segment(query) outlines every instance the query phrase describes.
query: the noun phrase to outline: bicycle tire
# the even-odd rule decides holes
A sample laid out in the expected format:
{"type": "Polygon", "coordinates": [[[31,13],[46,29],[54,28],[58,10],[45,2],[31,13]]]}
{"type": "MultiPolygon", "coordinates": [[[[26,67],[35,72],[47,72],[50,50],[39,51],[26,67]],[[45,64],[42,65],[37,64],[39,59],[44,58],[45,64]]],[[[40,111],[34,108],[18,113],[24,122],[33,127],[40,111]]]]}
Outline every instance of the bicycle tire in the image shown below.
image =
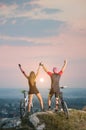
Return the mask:
{"type": "Polygon", "coordinates": [[[26,114],[25,103],[24,99],[23,98],[20,102],[20,118],[23,119],[24,118],[26,114]]]}
{"type": "Polygon", "coordinates": [[[62,105],[63,109],[63,110],[65,114],[67,120],[69,117],[69,113],[68,109],[67,104],[64,100],[62,105]]]}

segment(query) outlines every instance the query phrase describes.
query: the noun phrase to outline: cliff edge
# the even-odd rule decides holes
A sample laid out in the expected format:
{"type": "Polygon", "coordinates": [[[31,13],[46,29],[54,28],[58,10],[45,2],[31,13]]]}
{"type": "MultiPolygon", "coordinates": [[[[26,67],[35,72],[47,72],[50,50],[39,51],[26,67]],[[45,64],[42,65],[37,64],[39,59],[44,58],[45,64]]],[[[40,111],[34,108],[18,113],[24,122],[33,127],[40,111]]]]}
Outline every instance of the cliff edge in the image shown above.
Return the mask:
{"type": "Polygon", "coordinates": [[[21,121],[19,118],[15,118],[15,122],[14,123],[14,119],[6,119],[0,120],[0,130],[86,130],[86,111],[71,109],[69,111],[69,117],[67,120],[63,112],[58,112],[56,113],[52,111],[38,112],[35,113],[30,116],[29,116],[21,121]]]}

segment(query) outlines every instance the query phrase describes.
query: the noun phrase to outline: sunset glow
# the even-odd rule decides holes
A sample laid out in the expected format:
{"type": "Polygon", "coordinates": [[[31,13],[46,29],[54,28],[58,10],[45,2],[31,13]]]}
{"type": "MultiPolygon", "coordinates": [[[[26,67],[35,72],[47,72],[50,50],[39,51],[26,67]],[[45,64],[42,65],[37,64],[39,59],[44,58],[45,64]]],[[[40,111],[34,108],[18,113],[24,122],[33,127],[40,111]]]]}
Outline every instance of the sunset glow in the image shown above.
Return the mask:
{"type": "Polygon", "coordinates": [[[44,78],[40,78],[40,82],[44,82],[44,78]]]}
{"type": "MultiPolygon", "coordinates": [[[[40,62],[41,62],[41,60],[48,70],[52,72],[52,68],[56,66],[59,70],[62,68],[65,58],[68,62],[67,67],[61,79],[61,84],[73,87],[82,87],[86,86],[86,30],[86,0],[71,0],[73,1],[65,0],[24,0],[0,0],[0,62],[0,87],[12,87],[17,88],[26,87],[28,86],[24,76],[21,73],[19,69],[18,64],[21,64],[23,68],[27,75],[29,75],[29,73],[32,69],[35,73],[36,72],[40,62]]],[[[50,86],[50,80],[47,80],[51,78],[46,74],[41,65],[40,70],[41,68],[38,80],[39,85],[37,86],[50,86]]]]}

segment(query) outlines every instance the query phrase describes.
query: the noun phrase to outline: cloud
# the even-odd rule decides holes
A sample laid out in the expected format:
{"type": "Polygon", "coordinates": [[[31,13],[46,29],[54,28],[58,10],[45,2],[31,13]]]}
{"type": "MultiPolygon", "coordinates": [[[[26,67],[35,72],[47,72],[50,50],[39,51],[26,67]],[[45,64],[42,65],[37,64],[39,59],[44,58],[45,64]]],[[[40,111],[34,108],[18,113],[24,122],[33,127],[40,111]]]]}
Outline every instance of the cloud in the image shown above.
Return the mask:
{"type": "MultiPolygon", "coordinates": [[[[77,25],[72,26],[68,25],[70,26],[61,26],[59,32],[60,33],[55,36],[50,36],[39,38],[41,37],[36,38],[32,37],[18,36],[2,35],[0,35],[0,40],[2,40],[5,42],[3,43],[4,45],[7,41],[8,45],[12,45],[13,43],[14,47],[16,44],[17,46],[22,45],[28,46],[28,45],[32,46],[36,45],[35,46],[59,46],[57,45],[61,46],[67,44],[68,48],[71,44],[71,46],[75,46],[74,48],[81,46],[84,50],[86,47],[85,43],[86,41],[86,30],[81,28],[82,27],[78,25],[76,26],[77,25]]],[[[82,21],[81,22],[82,24],[82,21]]]]}
{"type": "Polygon", "coordinates": [[[18,5],[16,4],[7,5],[5,4],[1,4],[0,7],[0,17],[8,18],[13,17],[18,7],[18,5]]]}
{"type": "Polygon", "coordinates": [[[12,24],[16,24],[16,20],[14,20],[13,19],[12,24]]]}
{"type": "Polygon", "coordinates": [[[76,17],[82,17],[82,15],[83,13],[85,18],[85,14],[84,10],[85,12],[85,7],[86,1],[84,0],[71,0],[73,1],[65,0],[59,0],[61,1],[53,0],[55,1],[46,0],[46,3],[45,0],[44,1],[40,0],[35,0],[37,1],[32,1],[31,4],[34,5],[32,4],[37,4],[42,8],[57,9],[59,9],[63,11],[64,12],[58,14],[62,16],[63,15],[65,16],[62,18],[67,18],[67,17],[71,18],[76,17]],[[71,17],[72,14],[73,17],[71,17]],[[64,15],[65,14],[67,15],[64,15]]]}
{"type": "MultiPolygon", "coordinates": [[[[0,23],[3,24],[5,24],[9,21],[7,20],[11,21],[12,24],[16,24],[20,17],[21,18],[25,21],[26,19],[27,21],[31,19],[34,20],[56,20],[65,21],[66,25],[66,27],[65,28],[61,27],[66,30],[66,29],[70,29],[71,31],[71,28],[78,33],[78,31],[86,32],[86,13],[85,15],[86,10],[85,5],[86,5],[86,1],[84,0],[71,0],[73,1],[65,0],[59,0],[61,1],[54,0],[54,2],[49,0],[36,0],[34,1],[26,2],[19,4],[18,3],[4,4],[5,3],[0,4],[0,15],[1,19],[0,23]]],[[[22,40],[28,42],[28,41],[33,42],[33,40],[29,38],[22,38],[22,40]]],[[[39,44],[40,39],[35,39],[39,44]]],[[[48,43],[48,40],[47,41],[48,43]]]]}
{"type": "Polygon", "coordinates": [[[71,0],[73,1],[66,0],[62,0],[60,1],[54,0],[54,2],[49,0],[38,0],[36,1],[37,0],[26,3],[25,2],[21,4],[20,5],[16,3],[17,4],[12,4],[8,5],[4,4],[1,4],[0,15],[6,17],[25,17],[35,19],[52,19],[52,20],[73,21],[76,19],[81,19],[86,18],[85,15],[85,11],[86,11],[85,7],[86,1],[84,0],[71,0]],[[51,10],[51,13],[45,12],[44,13],[45,8],[47,10],[51,10]],[[30,6],[34,6],[34,8],[30,8],[30,6]],[[27,4],[29,8],[25,8],[26,5],[27,7],[27,4]],[[59,10],[61,11],[63,12],[59,12],[59,10]],[[57,9],[57,14],[56,12],[57,9]],[[22,11],[21,9],[22,7],[22,11]]]}
{"type": "Polygon", "coordinates": [[[52,9],[46,8],[42,10],[44,12],[48,14],[58,13],[62,11],[58,9],[52,9]]]}
{"type": "MultiPolygon", "coordinates": [[[[46,2],[42,0],[34,0],[36,1],[25,2],[21,4],[20,5],[16,3],[17,4],[1,4],[0,7],[0,13],[1,21],[0,21],[2,24],[6,24],[6,23],[10,18],[12,24],[16,24],[18,18],[24,18],[24,21],[26,17],[28,19],[26,20],[33,19],[39,19],[44,20],[42,19],[51,20],[57,20],[64,21],[66,22],[66,26],[65,29],[62,25],[63,30],[59,30],[61,31],[65,30],[65,32],[68,28],[68,30],[72,30],[73,33],[77,32],[78,35],[82,30],[82,34],[81,32],[80,35],[83,34],[85,35],[86,33],[86,16],[85,14],[86,10],[85,5],[86,1],[84,0],[74,0],[70,1],[68,0],[64,0],[60,1],[54,0],[54,2],[49,0],[46,0],[46,2]],[[24,8],[28,6],[30,8],[24,8]],[[54,13],[50,13],[49,10],[52,12],[54,13]],[[33,7],[34,5],[34,8],[32,8],[33,7]],[[56,12],[57,10],[57,14],[56,12]],[[31,8],[30,7],[31,5],[31,8]]],[[[17,41],[17,40],[19,41],[32,42],[30,43],[39,44],[41,43],[46,44],[52,44],[53,41],[49,41],[49,39],[47,38],[42,39],[40,38],[33,38],[33,39],[25,37],[18,37],[18,38],[7,36],[0,36],[4,39],[14,41],[12,40],[17,41]]],[[[60,31],[59,33],[61,33],[60,31]]]]}
{"type": "MultiPolygon", "coordinates": [[[[35,56],[38,54],[38,57],[41,57],[46,56],[44,57],[51,56],[58,57],[58,56],[62,57],[66,57],[73,59],[85,59],[86,53],[86,46],[85,41],[86,43],[86,38],[84,34],[84,36],[80,34],[80,38],[77,34],[78,33],[74,33],[69,30],[67,31],[62,33],[57,36],[50,37],[44,38],[37,38],[21,37],[16,37],[6,36],[0,37],[0,39],[4,40],[4,43],[6,43],[8,39],[9,43],[11,41],[11,47],[13,41],[17,43],[17,45],[13,44],[13,47],[16,48],[18,47],[19,49],[20,45],[21,45],[21,48],[24,48],[25,51],[27,47],[28,48],[27,50],[30,52],[31,56],[32,56],[33,51],[31,50],[37,50],[35,56]],[[22,45],[20,43],[19,45],[19,41],[21,43],[23,41],[24,43],[22,45]],[[26,41],[27,43],[26,45],[25,43],[26,41]]],[[[7,44],[6,44],[4,44],[0,47],[7,46],[7,44]]],[[[13,50],[9,48],[8,50],[13,50]]],[[[10,47],[10,44],[8,44],[9,45],[10,47]]]]}
{"type": "Polygon", "coordinates": [[[0,19],[0,24],[4,25],[5,24],[7,23],[7,20],[3,18],[0,19]]]}
{"type": "Polygon", "coordinates": [[[15,4],[11,2],[10,4],[8,3],[4,3],[0,4],[0,22],[1,26],[0,43],[0,80],[1,85],[5,86],[6,85],[12,86],[12,84],[16,82],[20,85],[21,78],[19,78],[20,74],[18,76],[18,63],[21,63],[25,68],[26,72],[28,72],[32,69],[36,70],[36,68],[38,65],[39,61],[43,61],[49,68],[51,70],[53,65],[54,66],[58,66],[60,68],[65,58],[68,59],[68,66],[64,76],[63,82],[69,82],[73,85],[80,86],[82,82],[84,86],[85,85],[85,81],[86,73],[84,73],[86,69],[86,36],[86,10],[85,6],[86,4],[86,0],[71,0],[73,1],[65,0],[56,1],[58,0],[51,1],[49,0],[36,0],[32,1],[32,0],[29,2],[23,2],[19,3],[15,2],[15,4]],[[56,25],[54,24],[59,22],[57,21],[59,21],[66,24],[59,25],[61,24],[56,25]],[[20,29],[18,33],[17,31],[18,27],[19,29],[21,27],[24,26],[24,28],[20,29]],[[44,32],[43,31],[47,32],[45,37],[42,32],[44,32]],[[45,20],[43,23],[43,28],[41,25],[43,20],[45,20]],[[32,34],[36,34],[34,35],[30,35],[28,34],[32,32],[32,34]],[[20,27],[21,21],[24,22],[20,27]],[[32,29],[27,32],[28,28],[32,29]],[[28,24],[29,22],[29,26],[27,27],[26,23],[28,24]],[[51,34],[50,31],[54,35],[49,35],[51,34]],[[40,21],[36,23],[36,20],[40,21]],[[31,25],[30,22],[34,22],[31,25]],[[40,36],[40,32],[42,35],[44,36],[40,36]],[[46,26],[44,26],[45,24],[46,22],[46,26]],[[32,27],[34,27],[33,31],[32,27]],[[16,30],[16,35],[15,33],[16,30]]]}
{"type": "MultiPolygon", "coordinates": [[[[22,37],[15,37],[3,35],[0,35],[0,39],[6,41],[10,41],[8,42],[12,41],[10,42],[14,41],[18,41],[16,42],[21,41],[26,42],[30,44],[31,46],[31,43],[34,47],[35,43],[37,45],[43,44],[41,45],[45,44],[49,44],[49,45],[53,43],[47,38],[36,38],[22,37]]],[[[25,44],[26,43],[22,44],[25,45],[25,44]]],[[[13,44],[14,46],[16,45],[14,44],[13,44]]],[[[16,44],[19,45],[21,44],[16,44]]],[[[10,44],[10,43],[9,42],[9,44],[10,44]]],[[[11,44],[12,46],[12,43],[11,44]]]]}

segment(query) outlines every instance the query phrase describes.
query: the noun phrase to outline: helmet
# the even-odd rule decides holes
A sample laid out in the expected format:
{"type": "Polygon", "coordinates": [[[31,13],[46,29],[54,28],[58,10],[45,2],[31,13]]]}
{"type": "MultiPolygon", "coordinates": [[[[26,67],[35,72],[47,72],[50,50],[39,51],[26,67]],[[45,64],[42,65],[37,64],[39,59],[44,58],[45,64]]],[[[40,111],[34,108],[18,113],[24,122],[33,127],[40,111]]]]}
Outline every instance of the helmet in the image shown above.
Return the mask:
{"type": "Polygon", "coordinates": [[[53,72],[56,73],[57,73],[57,68],[55,67],[53,67],[53,72]]]}

